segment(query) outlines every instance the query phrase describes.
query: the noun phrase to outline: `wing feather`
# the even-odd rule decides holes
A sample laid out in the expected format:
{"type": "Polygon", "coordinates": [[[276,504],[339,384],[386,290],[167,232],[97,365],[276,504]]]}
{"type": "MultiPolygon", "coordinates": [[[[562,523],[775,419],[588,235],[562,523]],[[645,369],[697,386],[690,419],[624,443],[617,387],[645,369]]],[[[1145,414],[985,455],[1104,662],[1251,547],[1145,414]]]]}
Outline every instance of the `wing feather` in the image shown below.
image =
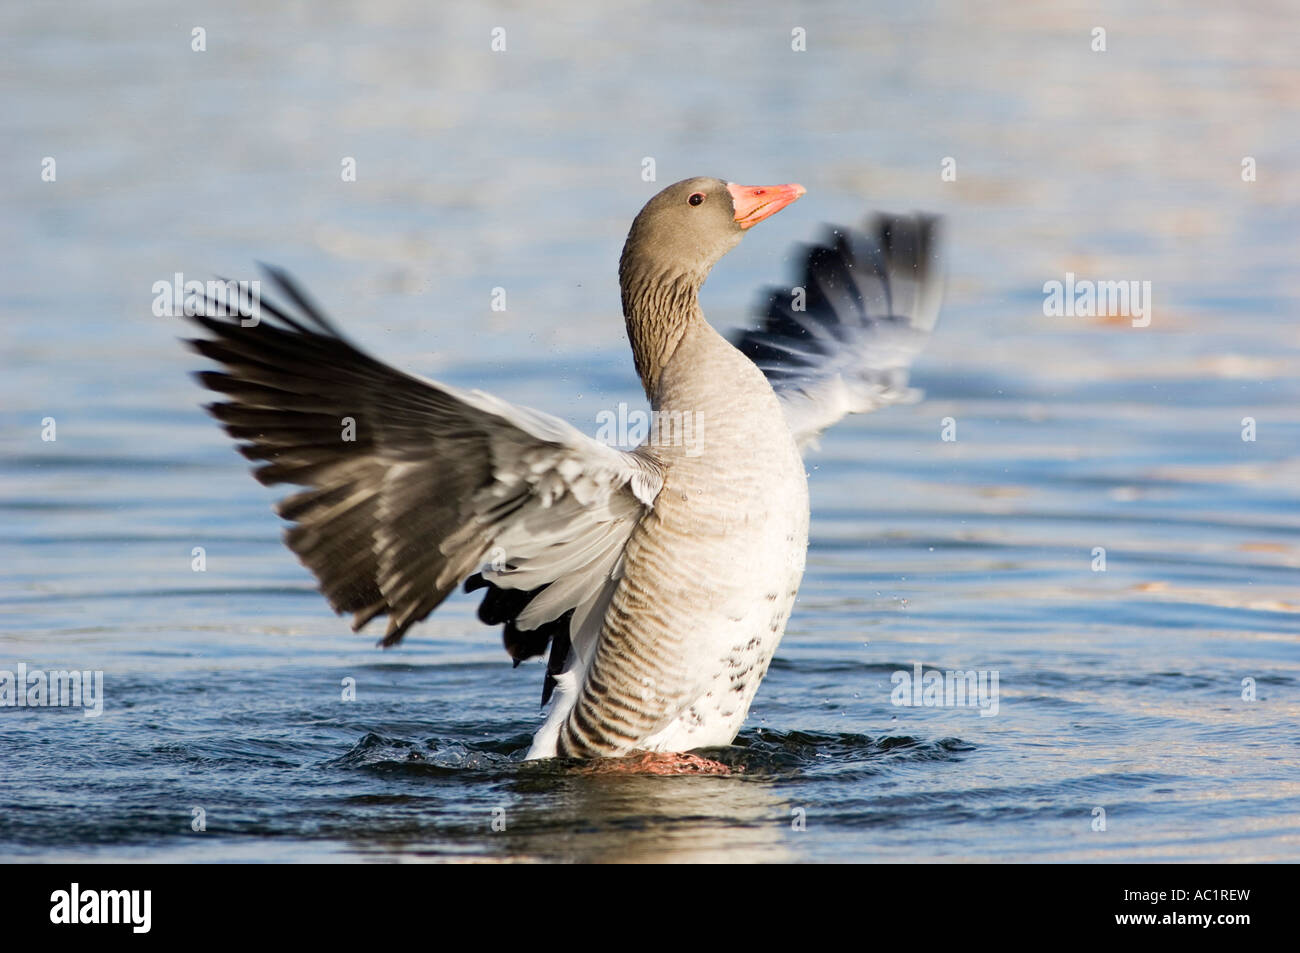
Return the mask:
{"type": "Polygon", "coordinates": [[[272,282],[297,313],[262,299],[260,322],[245,328],[237,317],[191,316],[207,334],[188,343],[222,368],[197,373],[199,382],[223,398],[207,408],[235,440],[261,483],[305,486],[279,503],[276,512],[289,522],[285,542],[313,573],[334,611],[352,613],[355,630],[382,614],[389,618],[381,645],[392,646],[479,568],[490,596],[512,590],[518,595],[482,616],[507,623],[506,642],[538,655],[567,614],[596,606],[616,578],[622,550],[637,521],[652,505],[663,479],[652,458],[602,445],[557,418],[475,391],[466,391],[404,373],[362,352],[345,338],[286,273],[268,268],[272,282]],[[541,641],[523,636],[528,629],[546,630],[541,641]]]}
{"type": "Polygon", "coordinates": [[[930,216],[879,216],[869,221],[862,230],[832,229],[823,244],[803,249],[802,302],[794,289],[768,291],[759,328],[740,333],[734,343],[764,371],[782,403],[792,430],[801,447],[812,444],[823,430],[850,413],[863,413],[916,395],[907,386],[908,368],[925,343],[937,319],[942,292],[938,253],[938,221],[930,216]]]}

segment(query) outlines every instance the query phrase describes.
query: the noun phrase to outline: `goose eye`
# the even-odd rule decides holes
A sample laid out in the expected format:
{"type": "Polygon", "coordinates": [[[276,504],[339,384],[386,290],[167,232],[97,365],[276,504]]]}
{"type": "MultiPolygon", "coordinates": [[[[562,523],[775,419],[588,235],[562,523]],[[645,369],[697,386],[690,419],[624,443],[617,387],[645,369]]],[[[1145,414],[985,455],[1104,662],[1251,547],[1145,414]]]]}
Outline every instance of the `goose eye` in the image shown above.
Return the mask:
{"type": "Polygon", "coordinates": [[[705,194],[697,192],[690,195],[688,199],[689,204],[693,206],[699,206],[705,199],[705,194]]]}

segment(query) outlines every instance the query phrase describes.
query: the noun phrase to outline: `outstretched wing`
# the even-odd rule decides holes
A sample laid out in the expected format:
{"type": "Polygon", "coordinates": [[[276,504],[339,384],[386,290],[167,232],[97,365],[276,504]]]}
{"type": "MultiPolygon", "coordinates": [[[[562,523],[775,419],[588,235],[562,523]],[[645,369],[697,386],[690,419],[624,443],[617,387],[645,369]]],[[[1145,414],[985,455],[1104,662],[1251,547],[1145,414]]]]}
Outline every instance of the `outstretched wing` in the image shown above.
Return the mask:
{"type": "Polygon", "coordinates": [[[926,341],[937,319],[943,289],[938,257],[938,221],[931,216],[875,216],[862,230],[832,229],[825,243],[807,249],[803,282],[791,289],[770,289],[760,328],[740,333],[734,343],[763,370],[783,404],[792,431],[801,447],[812,443],[823,430],[850,413],[863,413],[913,396],[907,385],[909,366],[926,341]]]}
{"type": "Polygon", "coordinates": [[[464,391],[407,374],[366,355],[346,340],[283,272],[268,270],[275,285],[295,306],[296,314],[262,299],[260,323],[247,328],[235,317],[192,316],[209,335],[188,343],[223,369],[198,372],[199,381],[224,397],[207,408],[257,466],[253,473],[262,484],[295,484],[308,488],[281,501],[276,512],[291,523],[285,542],[314,574],[334,611],[354,613],[354,630],[380,615],[389,616],[383,646],[397,644],[411,626],[431,613],[460,582],[480,568],[494,590],[527,590],[525,600],[508,614],[517,629],[536,629],[567,616],[579,622],[611,587],[627,537],[658,494],[663,477],[651,459],[600,444],[559,419],[474,391],[464,391]]]}

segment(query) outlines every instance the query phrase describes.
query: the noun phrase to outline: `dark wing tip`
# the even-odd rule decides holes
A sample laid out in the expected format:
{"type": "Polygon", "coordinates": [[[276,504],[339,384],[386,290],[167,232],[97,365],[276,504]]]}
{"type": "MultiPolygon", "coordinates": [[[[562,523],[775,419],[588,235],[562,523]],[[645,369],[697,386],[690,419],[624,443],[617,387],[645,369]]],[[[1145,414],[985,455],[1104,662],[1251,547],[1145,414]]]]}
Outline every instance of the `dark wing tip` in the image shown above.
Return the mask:
{"type": "Polygon", "coordinates": [[[338,328],[327,316],[324,311],[307,293],[286,270],[274,265],[259,261],[258,265],[280,291],[295,303],[301,312],[319,328],[335,338],[346,339],[338,328]]]}
{"type": "Polygon", "coordinates": [[[501,587],[486,579],[482,573],[475,573],[464,580],[463,589],[468,593],[487,588],[477,613],[480,620],[487,625],[503,625],[502,634],[503,643],[516,668],[524,660],[544,655],[550,649],[543,689],[542,706],[548,703],[555,686],[555,675],[562,671],[569,652],[572,610],[531,630],[521,630],[515,623],[532,600],[548,587],[542,586],[532,590],[518,590],[501,587]]]}

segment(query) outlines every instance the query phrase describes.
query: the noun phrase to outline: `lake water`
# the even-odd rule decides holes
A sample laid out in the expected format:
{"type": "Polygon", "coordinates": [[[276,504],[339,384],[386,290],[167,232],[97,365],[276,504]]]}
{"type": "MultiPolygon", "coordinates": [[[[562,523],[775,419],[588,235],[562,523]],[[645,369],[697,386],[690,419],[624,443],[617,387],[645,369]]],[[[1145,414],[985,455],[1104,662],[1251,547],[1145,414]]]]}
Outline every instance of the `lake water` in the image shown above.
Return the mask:
{"type": "Polygon", "coordinates": [[[394,3],[153,3],[0,7],[0,236],[0,668],[103,670],[104,712],[0,707],[0,860],[319,860],[323,859],[1221,861],[1300,860],[1300,298],[1295,272],[1300,235],[1300,17],[1293,3],[1080,4],[822,3],[812,12],[645,2],[602,15],[576,3],[540,14],[515,5],[394,3]],[[703,305],[717,326],[744,324],[762,285],[788,279],[797,243],[877,209],[942,213],[950,282],[942,320],[913,377],[927,399],[840,424],[808,458],[814,512],[808,570],[788,632],[735,747],[713,754],[740,769],[727,778],[618,776],[519,761],[539,718],[540,664],[512,667],[470,598],[456,595],[398,649],[383,653],[332,615],[280,538],[272,500],[203,412],[178,321],[151,314],[152,285],[173,275],[252,277],[257,259],[289,267],[360,343],[400,366],[556,413],[593,433],[599,411],[641,402],[619,316],[615,264],[630,218],[661,185],[698,173],[755,183],[801,181],[809,195],[751,233],[710,278],[703,305]],[[1043,284],[1081,279],[1151,282],[1150,321],[1045,315],[1043,284]],[[997,672],[999,711],[891,704],[894,672],[925,668],[997,672]],[[490,51],[492,28],[505,28],[506,52],[490,51]],[[495,287],[507,289],[507,311],[489,309],[495,287]]]}

